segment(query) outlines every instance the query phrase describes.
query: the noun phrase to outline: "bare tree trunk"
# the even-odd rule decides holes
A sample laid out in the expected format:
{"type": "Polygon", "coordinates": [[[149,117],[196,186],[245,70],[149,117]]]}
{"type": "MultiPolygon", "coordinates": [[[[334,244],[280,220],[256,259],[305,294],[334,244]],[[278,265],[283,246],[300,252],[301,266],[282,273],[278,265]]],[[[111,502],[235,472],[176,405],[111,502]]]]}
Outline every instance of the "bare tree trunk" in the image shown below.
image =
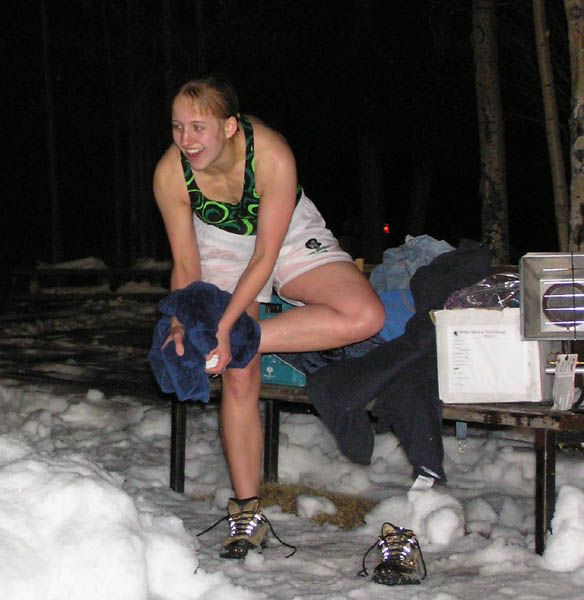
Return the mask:
{"type": "Polygon", "coordinates": [[[426,228],[426,220],[429,202],[433,169],[433,156],[429,151],[428,136],[426,131],[422,130],[415,141],[414,145],[413,158],[412,182],[409,201],[407,219],[407,233],[413,236],[417,236],[423,234],[426,228]]]}
{"type": "Polygon", "coordinates": [[[168,111],[171,104],[173,93],[173,88],[174,84],[173,77],[172,48],[172,21],[171,0],[162,0],[162,11],[163,15],[162,26],[162,41],[164,65],[164,78],[165,98],[168,111]]]}
{"type": "MultiPolygon", "coordinates": [[[[383,156],[384,142],[378,122],[378,115],[383,111],[375,94],[367,91],[375,89],[376,78],[365,72],[356,76],[363,93],[357,122],[359,131],[358,142],[360,212],[360,256],[368,263],[380,263],[387,243],[383,228],[385,220],[385,211],[383,165],[383,156]]],[[[358,21],[368,40],[374,39],[375,23],[370,0],[365,0],[359,3],[359,9],[355,13],[355,17],[358,21]]]]}
{"type": "Polygon", "coordinates": [[[570,48],[571,86],[571,116],[570,121],[571,143],[570,149],[571,167],[571,178],[570,201],[571,206],[570,223],[570,250],[584,252],[584,229],[583,225],[584,217],[584,0],[565,0],[565,7],[570,48]]]}
{"type": "Polygon", "coordinates": [[[140,105],[136,100],[137,69],[135,65],[136,40],[135,23],[136,0],[128,0],[126,7],[126,16],[127,28],[126,45],[127,113],[127,153],[128,203],[128,259],[130,265],[134,265],[137,257],[139,239],[138,234],[139,219],[138,208],[138,174],[137,163],[138,126],[139,120],[136,112],[140,105]]]}
{"type": "Polygon", "coordinates": [[[148,166],[152,164],[152,154],[149,149],[150,148],[147,137],[144,133],[146,127],[140,127],[141,133],[137,135],[138,148],[135,155],[137,160],[136,170],[137,172],[137,191],[139,203],[138,224],[138,257],[149,257],[154,258],[156,253],[155,244],[156,234],[154,224],[154,218],[155,214],[153,210],[154,204],[152,192],[151,172],[148,166]]]}
{"type": "Polygon", "coordinates": [[[376,126],[375,111],[364,109],[361,115],[361,125],[359,129],[359,167],[361,200],[360,204],[361,230],[361,256],[369,263],[381,263],[383,252],[385,248],[385,241],[383,232],[384,212],[382,153],[378,127],[376,126]]]}
{"type": "Polygon", "coordinates": [[[481,171],[479,188],[482,210],[482,228],[484,241],[494,250],[494,264],[506,264],[509,260],[509,240],[508,205],[505,166],[506,160],[498,65],[498,53],[496,39],[496,0],[473,0],[473,21],[472,36],[475,64],[475,79],[481,162],[481,171]]]}
{"type": "Polygon", "coordinates": [[[197,42],[197,67],[200,72],[204,72],[207,68],[205,41],[204,14],[203,5],[203,0],[196,0],[195,8],[196,10],[196,20],[197,42]]]}
{"type": "Polygon", "coordinates": [[[45,84],[46,136],[49,193],[51,208],[51,262],[58,263],[62,258],[61,219],[61,211],[58,190],[56,165],[57,161],[55,137],[55,116],[54,112],[52,78],[50,64],[49,32],[46,0],[41,0],[40,6],[41,18],[44,80],[45,84]]]}
{"type": "Polygon", "coordinates": [[[549,39],[544,0],[533,0],[533,14],[537,53],[541,83],[545,118],[546,133],[554,193],[554,203],[559,249],[564,252],[568,250],[569,240],[569,200],[562,149],[554,80],[550,56],[549,39]]]}
{"type": "MultiPolygon", "coordinates": [[[[113,198],[114,248],[114,259],[117,267],[123,263],[123,219],[124,193],[122,185],[122,157],[120,122],[118,110],[111,110],[112,156],[112,175],[111,186],[113,198]]],[[[110,100],[112,106],[116,106],[117,98],[114,92],[116,88],[114,72],[114,64],[111,39],[106,4],[102,3],[101,8],[102,26],[104,39],[105,59],[108,71],[108,77],[110,100]]]]}

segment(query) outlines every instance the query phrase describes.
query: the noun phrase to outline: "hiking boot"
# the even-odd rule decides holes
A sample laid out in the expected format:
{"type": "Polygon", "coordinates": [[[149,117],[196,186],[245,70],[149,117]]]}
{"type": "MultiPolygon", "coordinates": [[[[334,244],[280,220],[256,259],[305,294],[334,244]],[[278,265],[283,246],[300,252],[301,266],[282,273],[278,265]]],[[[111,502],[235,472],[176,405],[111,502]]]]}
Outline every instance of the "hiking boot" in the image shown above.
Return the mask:
{"type": "Polygon", "coordinates": [[[401,585],[418,584],[426,577],[427,571],[417,537],[412,530],[394,526],[393,524],[387,522],[382,525],[381,533],[376,543],[368,550],[363,558],[363,569],[360,574],[368,575],[365,566],[365,558],[373,548],[377,546],[378,562],[371,577],[373,582],[386,585],[401,585]]]}
{"type": "Polygon", "coordinates": [[[296,547],[283,541],[277,534],[268,518],[261,512],[260,499],[256,497],[240,500],[230,497],[227,508],[228,514],[197,534],[197,537],[204,535],[213,529],[219,524],[225,521],[229,521],[230,535],[223,543],[220,557],[225,558],[241,559],[245,557],[250,549],[260,549],[266,546],[268,528],[278,542],[293,551],[286,558],[293,556],[296,551],[296,547]]]}
{"type": "Polygon", "coordinates": [[[230,529],[230,534],[223,543],[220,554],[221,558],[243,559],[250,550],[258,550],[266,546],[267,542],[268,524],[267,520],[261,511],[260,499],[256,497],[240,500],[230,497],[227,508],[228,514],[227,518],[230,529]]]}

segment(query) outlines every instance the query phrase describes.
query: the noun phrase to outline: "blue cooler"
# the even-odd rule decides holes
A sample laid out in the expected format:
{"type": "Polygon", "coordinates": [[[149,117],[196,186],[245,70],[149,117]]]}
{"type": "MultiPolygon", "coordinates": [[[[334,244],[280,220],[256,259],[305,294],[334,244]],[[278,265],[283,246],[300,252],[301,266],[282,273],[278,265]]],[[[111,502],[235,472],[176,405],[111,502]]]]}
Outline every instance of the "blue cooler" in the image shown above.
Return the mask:
{"type": "MultiPolygon", "coordinates": [[[[306,378],[305,374],[287,363],[274,354],[263,354],[261,360],[262,383],[271,383],[302,387],[306,386],[306,378]]],[[[292,305],[284,301],[274,293],[269,303],[260,303],[260,320],[269,319],[294,307],[292,305]]]]}

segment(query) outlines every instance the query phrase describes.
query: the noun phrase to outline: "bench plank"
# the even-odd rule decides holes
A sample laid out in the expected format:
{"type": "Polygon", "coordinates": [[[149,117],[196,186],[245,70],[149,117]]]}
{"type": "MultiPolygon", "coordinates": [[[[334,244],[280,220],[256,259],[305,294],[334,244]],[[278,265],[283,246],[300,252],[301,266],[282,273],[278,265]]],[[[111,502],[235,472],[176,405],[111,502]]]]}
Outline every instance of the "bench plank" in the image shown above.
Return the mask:
{"type": "Polygon", "coordinates": [[[553,410],[551,404],[533,403],[498,403],[496,404],[443,404],[443,419],[501,426],[506,426],[554,431],[584,432],[584,412],[561,411],[553,410]]]}

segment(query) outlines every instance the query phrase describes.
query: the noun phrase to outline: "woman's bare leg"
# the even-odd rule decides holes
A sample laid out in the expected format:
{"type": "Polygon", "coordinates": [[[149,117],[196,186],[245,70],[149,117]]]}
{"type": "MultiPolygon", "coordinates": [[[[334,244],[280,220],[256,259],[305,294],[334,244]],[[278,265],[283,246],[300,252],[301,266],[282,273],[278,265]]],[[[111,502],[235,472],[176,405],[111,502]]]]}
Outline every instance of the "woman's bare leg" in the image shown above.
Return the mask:
{"type": "Polygon", "coordinates": [[[261,321],[262,333],[260,351],[264,353],[279,352],[295,352],[324,350],[339,347],[364,340],[376,334],[382,329],[385,317],[383,306],[377,294],[360,271],[351,262],[335,262],[318,267],[293,279],[280,290],[283,296],[301,301],[307,305],[292,309],[275,318],[261,321]]]}
{"type": "Polygon", "coordinates": [[[260,367],[260,357],[259,353],[245,369],[227,369],[223,375],[223,389],[220,410],[222,441],[234,492],[236,498],[247,498],[259,495],[261,472],[263,437],[259,407],[260,367]]]}
{"type": "MultiPolygon", "coordinates": [[[[383,326],[384,316],[383,306],[376,293],[359,270],[351,262],[337,262],[319,267],[297,277],[282,288],[281,293],[285,296],[304,302],[306,306],[295,308],[272,319],[261,321],[262,334],[259,351],[264,353],[324,350],[358,342],[378,333],[383,326]]],[[[221,406],[222,438],[235,495],[240,499],[259,495],[263,439],[259,408],[259,389],[261,381],[260,354],[244,369],[227,369],[223,375],[223,392],[221,406]]],[[[249,312],[257,317],[257,305],[249,312]]]]}
{"type": "MultiPolygon", "coordinates": [[[[260,355],[258,353],[245,369],[227,369],[222,376],[222,396],[220,410],[222,442],[236,499],[241,499],[259,496],[260,489],[263,436],[259,408],[259,390],[261,382],[260,355]]],[[[259,303],[254,303],[247,312],[256,320],[259,316],[259,303]]]]}

